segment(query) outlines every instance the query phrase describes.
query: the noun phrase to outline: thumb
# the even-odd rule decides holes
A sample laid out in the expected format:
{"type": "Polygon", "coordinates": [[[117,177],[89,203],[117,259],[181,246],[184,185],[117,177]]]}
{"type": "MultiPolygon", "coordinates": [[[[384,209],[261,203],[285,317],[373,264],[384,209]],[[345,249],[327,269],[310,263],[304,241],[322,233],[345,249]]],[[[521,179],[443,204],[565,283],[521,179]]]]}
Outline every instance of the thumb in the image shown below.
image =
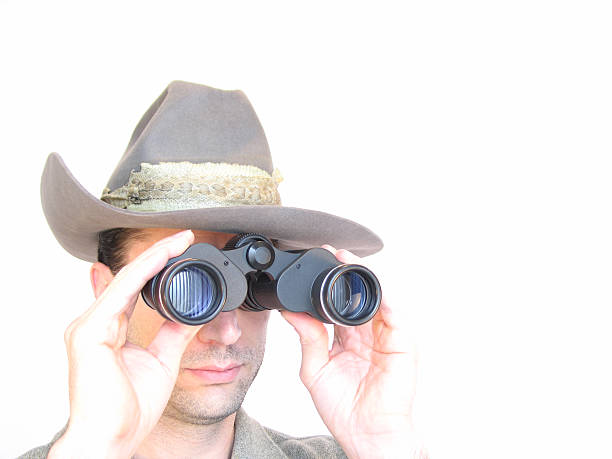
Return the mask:
{"type": "Polygon", "coordinates": [[[182,355],[189,343],[197,333],[202,326],[193,326],[181,324],[165,320],[163,324],[156,336],[147,348],[152,354],[156,356],[173,377],[177,376],[182,355]]]}
{"type": "Polygon", "coordinates": [[[322,323],[305,313],[297,313],[284,310],[281,314],[285,320],[291,324],[298,334],[300,338],[302,353],[302,360],[300,372],[300,378],[309,391],[316,380],[317,376],[329,361],[328,338],[327,330],[322,323]]]}

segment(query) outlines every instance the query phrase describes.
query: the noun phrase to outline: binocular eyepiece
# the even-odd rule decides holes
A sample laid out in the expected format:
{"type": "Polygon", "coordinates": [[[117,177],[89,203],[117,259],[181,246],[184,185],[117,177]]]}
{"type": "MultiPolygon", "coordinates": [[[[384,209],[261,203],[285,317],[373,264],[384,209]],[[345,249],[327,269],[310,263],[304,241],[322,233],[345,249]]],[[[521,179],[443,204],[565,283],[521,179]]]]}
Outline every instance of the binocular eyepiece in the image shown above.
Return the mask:
{"type": "Polygon", "coordinates": [[[364,266],[353,264],[342,264],[327,250],[320,248],[296,251],[282,251],[275,248],[270,240],[261,235],[251,233],[237,235],[221,250],[209,244],[201,243],[192,245],[183,254],[168,261],[167,265],[143,287],[142,296],[146,304],[169,320],[191,325],[198,325],[211,321],[222,311],[230,311],[239,307],[245,310],[258,311],[270,309],[284,309],[295,312],[305,312],[323,322],[348,326],[360,325],[370,320],[379,309],[381,298],[381,286],[375,275],[364,266]]]}

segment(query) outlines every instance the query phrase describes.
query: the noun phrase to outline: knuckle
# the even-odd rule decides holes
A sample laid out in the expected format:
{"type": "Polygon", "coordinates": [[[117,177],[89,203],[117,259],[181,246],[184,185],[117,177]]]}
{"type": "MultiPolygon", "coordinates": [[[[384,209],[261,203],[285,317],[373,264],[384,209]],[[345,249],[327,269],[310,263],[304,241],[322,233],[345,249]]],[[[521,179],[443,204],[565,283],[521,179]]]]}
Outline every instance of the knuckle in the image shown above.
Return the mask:
{"type": "Polygon", "coordinates": [[[79,347],[79,344],[82,340],[82,329],[78,327],[73,327],[68,334],[66,341],[67,346],[69,351],[73,350],[79,347]]]}
{"type": "Polygon", "coordinates": [[[68,351],[72,354],[77,350],[83,348],[91,339],[92,333],[86,321],[77,318],[68,328],[65,333],[65,340],[68,351]]]}
{"type": "Polygon", "coordinates": [[[70,346],[74,339],[75,330],[77,330],[80,325],[82,321],[82,316],[79,317],[75,319],[69,324],[64,333],[64,341],[66,345],[66,346],[70,346]]]}
{"type": "Polygon", "coordinates": [[[72,322],[66,329],[64,333],[64,341],[67,347],[68,345],[69,347],[72,338],[72,334],[74,325],[74,322],[72,322]]]}

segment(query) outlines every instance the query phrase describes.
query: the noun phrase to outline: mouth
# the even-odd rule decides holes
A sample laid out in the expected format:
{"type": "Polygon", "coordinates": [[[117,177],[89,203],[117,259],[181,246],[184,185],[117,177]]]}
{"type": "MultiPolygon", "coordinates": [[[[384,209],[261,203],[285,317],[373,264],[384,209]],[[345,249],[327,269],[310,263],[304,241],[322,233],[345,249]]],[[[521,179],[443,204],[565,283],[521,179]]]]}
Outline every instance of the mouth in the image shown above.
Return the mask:
{"type": "Polygon", "coordinates": [[[236,378],[242,367],[242,364],[232,363],[224,366],[210,365],[194,368],[185,368],[187,372],[204,381],[211,384],[219,384],[230,383],[236,378]]]}

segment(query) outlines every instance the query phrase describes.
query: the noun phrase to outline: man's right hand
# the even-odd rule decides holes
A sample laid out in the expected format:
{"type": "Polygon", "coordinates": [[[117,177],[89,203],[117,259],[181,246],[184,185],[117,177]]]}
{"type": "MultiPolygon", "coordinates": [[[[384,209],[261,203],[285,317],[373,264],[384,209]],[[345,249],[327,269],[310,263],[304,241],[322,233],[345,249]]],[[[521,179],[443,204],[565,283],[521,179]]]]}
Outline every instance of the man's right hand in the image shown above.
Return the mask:
{"type": "Polygon", "coordinates": [[[156,336],[146,349],[127,342],[127,324],[139,294],[145,283],[165,266],[168,260],[183,253],[194,240],[192,231],[184,231],[157,242],[120,270],[87,311],[70,324],[65,333],[69,370],[70,418],[66,432],[51,449],[49,457],[131,457],[156,424],[164,410],[175,384],[183,351],[200,328],[165,321],[156,336]]]}

